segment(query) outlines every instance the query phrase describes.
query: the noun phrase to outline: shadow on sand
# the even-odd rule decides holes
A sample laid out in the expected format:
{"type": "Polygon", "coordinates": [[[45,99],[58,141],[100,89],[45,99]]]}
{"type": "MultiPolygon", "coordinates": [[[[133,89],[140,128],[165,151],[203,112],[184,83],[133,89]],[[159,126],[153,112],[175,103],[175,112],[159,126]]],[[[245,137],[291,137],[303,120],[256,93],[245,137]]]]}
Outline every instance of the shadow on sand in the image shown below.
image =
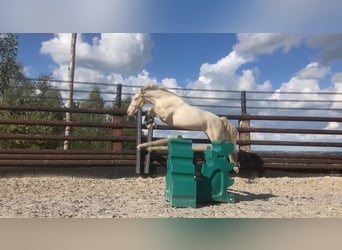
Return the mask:
{"type": "Polygon", "coordinates": [[[265,201],[271,198],[275,197],[277,196],[270,193],[266,193],[256,194],[248,192],[245,192],[229,189],[229,192],[235,195],[235,203],[246,201],[262,200],[266,200],[265,201]]]}

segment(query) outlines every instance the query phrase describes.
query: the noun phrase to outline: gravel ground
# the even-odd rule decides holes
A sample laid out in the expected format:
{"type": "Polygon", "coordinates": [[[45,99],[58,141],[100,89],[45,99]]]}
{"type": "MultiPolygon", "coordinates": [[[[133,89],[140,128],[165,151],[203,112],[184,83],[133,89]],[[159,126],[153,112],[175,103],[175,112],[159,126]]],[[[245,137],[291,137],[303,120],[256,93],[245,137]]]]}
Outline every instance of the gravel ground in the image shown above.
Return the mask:
{"type": "Polygon", "coordinates": [[[20,218],[43,217],[58,218],[62,217],[95,218],[169,218],[180,217],[203,218],[208,217],[229,218],[313,218],[342,217],[342,178],[338,176],[290,177],[256,178],[252,183],[248,183],[246,179],[234,176],[235,183],[228,190],[235,194],[235,204],[223,203],[207,204],[197,208],[172,208],[169,203],[164,200],[165,177],[147,178],[135,177],[110,179],[54,176],[46,177],[38,176],[36,177],[9,177],[0,178],[0,218],[20,218]]]}

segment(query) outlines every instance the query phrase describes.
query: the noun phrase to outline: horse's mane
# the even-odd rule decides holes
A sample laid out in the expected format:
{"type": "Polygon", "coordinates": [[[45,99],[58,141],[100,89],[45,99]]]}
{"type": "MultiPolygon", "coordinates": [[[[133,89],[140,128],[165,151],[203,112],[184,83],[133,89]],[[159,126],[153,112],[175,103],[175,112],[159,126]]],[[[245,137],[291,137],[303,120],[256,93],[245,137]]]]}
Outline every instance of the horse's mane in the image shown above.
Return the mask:
{"type": "Polygon", "coordinates": [[[179,96],[174,93],[170,91],[165,88],[158,85],[156,85],[148,84],[141,88],[142,92],[150,90],[161,90],[166,92],[175,96],[179,96]]]}

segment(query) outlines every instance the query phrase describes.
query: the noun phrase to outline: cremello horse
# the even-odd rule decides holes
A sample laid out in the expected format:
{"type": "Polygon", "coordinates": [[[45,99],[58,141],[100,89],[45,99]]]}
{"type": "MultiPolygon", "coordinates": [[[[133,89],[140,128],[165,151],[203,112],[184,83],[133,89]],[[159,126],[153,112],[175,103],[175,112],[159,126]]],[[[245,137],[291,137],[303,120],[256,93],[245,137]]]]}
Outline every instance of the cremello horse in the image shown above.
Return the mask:
{"type": "MultiPolygon", "coordinates": [[[[212,113],[189,105],[180,97],[169,91],[156,85],[146,85],[137,91],[132,100],[128,108],[127,113],[130,116],[134,116],[137,112],[137,111],[143,107],[145,103],[150,103],[154,105],[147,110],[147,116],[155,115],[162,121],[168,125],[183,129],[198,131],[204,131],[211,141],[219,140],[224,141],[231,141],[235,146],[237,138],[237,129],[229,123],[225,117],[219,117],[212,113]]],[[[234,148],[233,154],[229,155],[230,162],[234,163],[234,171],[237,172],[239,171],[237,154],[234,148]]]]}

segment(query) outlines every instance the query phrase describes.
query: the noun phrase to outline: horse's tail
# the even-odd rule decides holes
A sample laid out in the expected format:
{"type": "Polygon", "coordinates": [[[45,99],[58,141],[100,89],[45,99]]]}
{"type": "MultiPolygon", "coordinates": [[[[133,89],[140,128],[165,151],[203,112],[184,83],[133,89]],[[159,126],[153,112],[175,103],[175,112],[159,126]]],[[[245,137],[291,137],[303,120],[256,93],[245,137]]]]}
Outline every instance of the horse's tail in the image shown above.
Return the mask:
{"type": "Polygon", "coordinates": [[[230,141],[234,144],[236,144],[238,133],[237,129],[230,123],[228,121],[226,117],[220,117],[220,118],[222,121],[226,130],[225,137],[226,140],[230,141]]]}

